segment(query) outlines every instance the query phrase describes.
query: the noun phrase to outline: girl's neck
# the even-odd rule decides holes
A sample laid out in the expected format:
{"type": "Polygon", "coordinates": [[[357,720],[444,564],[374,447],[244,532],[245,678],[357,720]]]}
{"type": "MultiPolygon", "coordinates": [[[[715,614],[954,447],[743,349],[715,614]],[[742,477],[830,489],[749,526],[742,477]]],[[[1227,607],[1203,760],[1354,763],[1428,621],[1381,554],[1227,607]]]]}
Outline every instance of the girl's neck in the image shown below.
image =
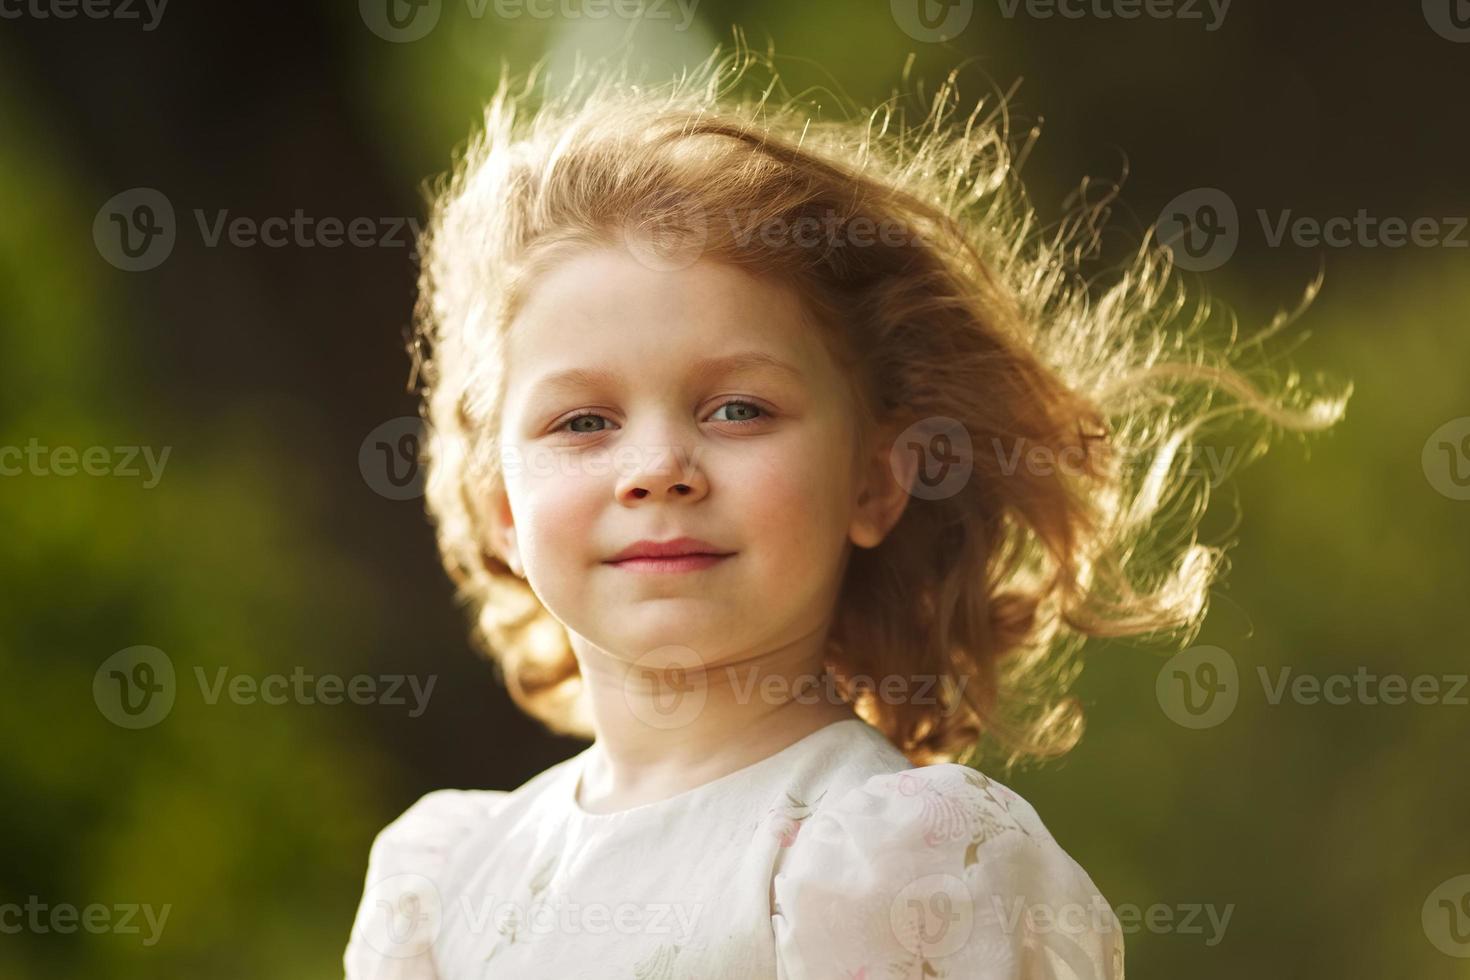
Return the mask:
{"type": "Polygon", "coordinates": [[[577,638],[573,642],[588,696],[597,737],[583,772],[578,804],[589,813],[605,813],[665,800],[758,762],[830,723],[857,717],[824,680],[820,642],[805,642],[707,667],[680,656],[677,647],[661,660],[649,657],[633,666],[577,638]]]}

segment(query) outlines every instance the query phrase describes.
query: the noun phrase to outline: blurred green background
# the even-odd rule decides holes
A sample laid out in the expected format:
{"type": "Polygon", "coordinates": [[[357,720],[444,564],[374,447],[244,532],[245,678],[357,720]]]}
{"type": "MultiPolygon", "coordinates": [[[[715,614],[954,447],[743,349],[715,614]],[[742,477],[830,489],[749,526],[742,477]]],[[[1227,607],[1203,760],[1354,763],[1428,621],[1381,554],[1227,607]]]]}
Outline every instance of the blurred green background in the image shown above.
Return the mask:
{"type": "Polygon", "coordinates": [[[0,977],[301,978],[336,976],[374,832],[425,790],[447,786],[509,788],[580,748],[521,717],[470,648],[418,499],[389,500],[362,476],[358,451],[372,429],[414,411],[402,347],[414,292],[407,247],[207,247],[192,216],[422,217],[421,185],[468,134],[504,60],[520,71],[544,53],[555,67],[631,40],[655,77],[700,60],[738,24],[757,48],[771,40],[791,91],[807,91],[828,110],[885,99],[909,75],[927,93],[961,60],[969,97],[1024,79],[1013,104],[1018,130],[1045,119],[1023,175],[1043,218],[1058,220],[1082,177],[1127,178],[1107,242],[1121,255],[1179,194],[1218,187],[1240,208],[1239,248],[1226,264],[1192,280],[1255,326],[1325,270],[1324,292],[1297,327],[1293,363],[1356,383],[1346,422],[1324,437],[1289,440],[1218,490],[1208,531],[1237,545],[1199,642],[1225,649],[1238,672],[1232,712],[1206,728],[1175,723],[1155,690],[1167,653],[1117,643],[1091,647],[1078,692],[1090,708],[1087,737],[1067,760],[1011,778],[1115,907],[1164,908],[1174,924],[1126,936],[1132,977],[1470,977],[1470,909],[1442,913],[1431,892],[1470,869],[1469,706],[1270,701],[1257,673],[1453,675],[1470,671],[1464,625],[1470,601],[1470,505],[1455,478],[1470,471],[1463,428],[1430,437],[1470,411],[1470,234],[1436,247],[1272,245],[1256,215],[1434,218],[1445,236],[1470,212],[1465,94],[1470,55],[1431,0],[1351,13],[1327,1],[1234,4],[1216,30],[1189,18],[1039,17],[1003,2],[955,5],[965,27],[940,43],[904,32],[913,3],[698,3],[686,30],[678,6],[637,26],[559,2],[545,19],[446,0],[422,38],[392,42],[373,30],[374,4],[169,6],[153,26],[120,17],[62,19],[15,6],[0,27],[0,447],[169,447],[161,478],[21,472],[0,477],[0,665],[6,684],[0,719],[0,903],[170,907],[162,935],[41,931],[0,932],[0,977]],[[421,716],[400,705],[208,703],[193,679],[228,674],[409,674],[438,679],[421,716]],[[178,241],[165,262],[138,273],[115,268],[94,244],[93,219],[112,196],[137,186],[161,190],[178,214],[178,241]],[[110,721],[91,688],[104,660],[138,644],[164,650],[178,675],[176,704],[160,723],[132,731],[110,721]],[[1232,911],[1223,937],[1179,928],[1191,905],[1232,911]]]}

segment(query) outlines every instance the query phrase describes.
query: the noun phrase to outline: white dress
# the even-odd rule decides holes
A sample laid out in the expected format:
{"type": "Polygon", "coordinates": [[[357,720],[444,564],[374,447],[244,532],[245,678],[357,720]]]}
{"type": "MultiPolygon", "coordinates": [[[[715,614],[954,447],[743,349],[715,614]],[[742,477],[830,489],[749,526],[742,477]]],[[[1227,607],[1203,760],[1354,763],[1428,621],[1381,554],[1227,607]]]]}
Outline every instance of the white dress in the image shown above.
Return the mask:
{"type": "Polygon", "coordinates": [[[607,814],[587,814],[575,801],[586,752],[555,765],[511,792],[443,790],[427,794],[381,832],[371,849],[364,894],[344,957],[347,980],[767,980],[900,980],[934,978],[1123,980],[1123,943],[1119,922],[1084,870],[1052,838],[1031,806],[1003,785],[959,764],[914,767],[880,732],[856,718],[832,723],[753,765],[662,801],[607,814]]]}

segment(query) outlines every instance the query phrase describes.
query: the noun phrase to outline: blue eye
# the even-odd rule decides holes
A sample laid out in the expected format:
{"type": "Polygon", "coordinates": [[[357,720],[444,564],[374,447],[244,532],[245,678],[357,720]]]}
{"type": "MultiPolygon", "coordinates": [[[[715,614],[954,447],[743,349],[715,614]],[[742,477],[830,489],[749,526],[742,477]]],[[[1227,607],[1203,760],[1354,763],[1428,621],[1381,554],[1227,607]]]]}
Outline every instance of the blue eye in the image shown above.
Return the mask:
{"type": "Polygon", "coordinates": [[[742,424],[747,424],[759,421],[759,417],[764,414],[764,410],[752,403],[738,400],[732,400],[721,406],[715,414],[736,405],[741,412],[756,413],[755,417],[735,418],[729,418],[719,420],[742,424]]]}
{"type": "MultiPolygon", "coordinates": [[[[762,421],[767,414],[763,408],[751,402],[736,399],[732,399],[719,407],[712,418],[717,421],[738,425],[749,425],[762,421]],[[719,413],[733,408],[738,417],[718,418],[719,413]]],[[[597,434],[606,430],[610,424],[608,419],[594,412],[583,412],[568,419],[559,426],[559,430],[573,434],[597,434]],[[583,420],[589,420],[602,424],[578,427],[577,423],[583,420]]]]}
{"type": "Polygon", "coordinates": [[[604,417],[594,413],[588,412],[580,414],[574,416],[563,423],[563,428],[574,433],[579,433],[588,434],[603,431],[603,428],[581,428],[583,429],[570,428],[577,422],[584,419],[599,420],[604,423],[608,422],[604,417]]]}

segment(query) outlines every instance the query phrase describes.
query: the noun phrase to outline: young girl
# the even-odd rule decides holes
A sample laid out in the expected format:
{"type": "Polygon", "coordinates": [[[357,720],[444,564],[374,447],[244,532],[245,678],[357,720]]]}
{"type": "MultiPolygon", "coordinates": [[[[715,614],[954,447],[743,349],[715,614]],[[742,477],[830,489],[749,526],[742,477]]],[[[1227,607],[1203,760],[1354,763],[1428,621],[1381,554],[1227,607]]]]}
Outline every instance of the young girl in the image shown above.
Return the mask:
{"type": "Polygon", "coordinates": [[[885,109],[858,126],[733,94],[752,61],[739,51],[666,88],[648,87],[617,72],[587,75],[528,113],[529,92],[499,88],[480,134],[437,197],[425,246],[419,315],[430,440],[427,494],[444,556],[517,703],[556,730],[595,738],[590,747],[510,792],[442,790],[423,797],[376,838],[345,962],[349,978],[841,979],[1123,977],[1123,936],[1107,900],[1024,800],[968,764],[988,744],[1010,760],[1060,755],[1080,737],[1080,711],[1065,695],[1078,642],[1197,625],[1221,554],[1178,532],[1183,495],[1199,503],[1189,452],[1218,395],[1294,428],[1324,427],[1340,413],[1341,400],[1311,399],[1289,384],[1270,397],[1236,368],[1235,348],[1163,328],[1177,310],[1167,256],[1145,249],[1110,291],[1090,298],[1064,260],[1089,245],[1087,221],[1045,242],[1012,179],[1008,135],[995,115],[953,118],[954,88],[946,84],[918,130],[885,109]]]}

